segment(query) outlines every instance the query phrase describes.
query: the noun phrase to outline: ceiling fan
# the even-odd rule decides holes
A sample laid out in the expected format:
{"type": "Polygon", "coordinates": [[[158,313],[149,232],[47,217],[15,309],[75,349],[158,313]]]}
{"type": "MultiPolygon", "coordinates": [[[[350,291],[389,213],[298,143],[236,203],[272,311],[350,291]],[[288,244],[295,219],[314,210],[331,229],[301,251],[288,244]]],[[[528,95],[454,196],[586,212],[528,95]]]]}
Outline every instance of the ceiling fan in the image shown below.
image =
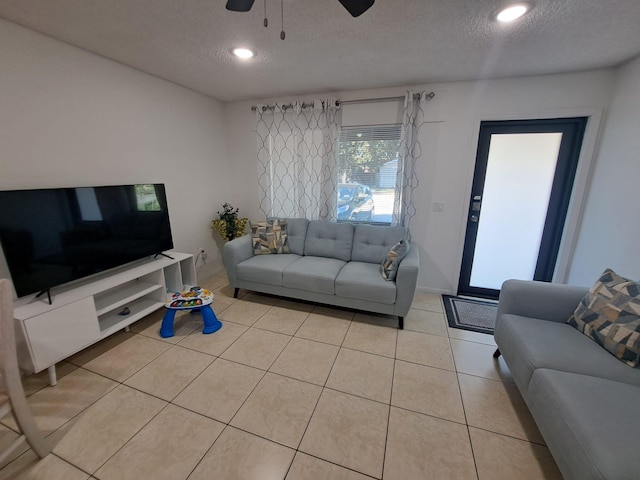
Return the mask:
{"type": "MultiPolygon", "coordinates": [[[[370,8],[373,4],[375,0],[339,0],[339,1],[353,17],[358,17],[370,8]]],[[[252,7],[255,0],[228,0],[226,4],[226,9],[229,10],[239,12],[248,12],[252,7]]]]}

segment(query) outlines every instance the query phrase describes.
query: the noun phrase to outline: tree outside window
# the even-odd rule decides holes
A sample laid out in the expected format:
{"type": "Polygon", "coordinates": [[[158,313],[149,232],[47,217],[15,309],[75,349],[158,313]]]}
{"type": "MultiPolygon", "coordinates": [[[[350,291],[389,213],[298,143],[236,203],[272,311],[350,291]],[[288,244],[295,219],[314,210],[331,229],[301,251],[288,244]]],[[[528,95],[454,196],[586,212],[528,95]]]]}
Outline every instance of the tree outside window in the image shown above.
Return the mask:
{"type": "Polygon", "coordinates": [[[343,128],[340,137],[338,165],[339,169],[338,206],[338,220],[371,223],[391,223],[396,187],[397,172],[399,161],[401,125],[391,125],[389,126],[361,127],[351,127],[343,128]]]}
{"type": "Polygon", "coordinates": [[[135,186],[135,191],[137,203],[137,207],[138,211],[159,211],[161,210],[159,202],[156,194],[154,184],[139,184],[135,186]]]}

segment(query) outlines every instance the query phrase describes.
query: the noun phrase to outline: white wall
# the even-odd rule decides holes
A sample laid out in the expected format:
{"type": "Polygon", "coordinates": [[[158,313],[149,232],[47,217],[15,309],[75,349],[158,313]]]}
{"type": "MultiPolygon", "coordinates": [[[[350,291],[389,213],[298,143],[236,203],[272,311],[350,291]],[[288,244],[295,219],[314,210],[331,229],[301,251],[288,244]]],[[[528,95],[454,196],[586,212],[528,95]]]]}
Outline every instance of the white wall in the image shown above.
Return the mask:
{"type": "Polygon", "coordinates": [[[569,277],[569,283],[591,286],[605,268],[610,267],[623,276],[634,279],[640,278],[640,256],[637,249],[640,244],[639,189],[640,185],[640,56],[619,69],[617,82],[603,132],[584,213],[584,219],[581,227],[569,277]]]}
{"type": "Polygon", "coordinates": [[[232,197],[229,181],[230,170],[226,153],[224,110],[221,102],[63,43],[0,19],[0,189],[12,189],[142,183],[162,183],[166,184],[175,249],[195,254],[201,246],[209,252],[208,264],[199,271],[200,278],[222,267],[219,251],[212,237],[210,222],[220,204],[232,197]]]}
{"type": "MultiPolygon", "coordinates": [[[[587,128],[584,151],[581,160],[583,167],[578,173],[578,183],[586,184],[589,172],[588,167],[597,136],[598,121],[603,110],[607,108],[615,78],[615,70],[599,70],[589,72],[570,74],[492,80],[479,82],[459,82],[407,87],[331,93],[343,100],[375,98],[403,95],[407,89],[434,91],[436,96],[430,103],[426,118],[429,123],[426,134],[428,146],[422,163],[418,165],[420,185],[416,193],[419,212],[412,225],[412,238],[419,247],[421,256],[421,270],[418,286],[429,291],[449,293],[457,290],[469,195],[474,165],[480,120],[492,120],[570,116],[593,116],[594,120],[587,128]],[[433,212],[431,206],[435,200],[445,202],[445,212],[433,212]]],[[[264,98],[253,102],[235,102],[225,105],[225,117],[227,121],[228,152],[233,162],[232,177],[238,180],[236,191],[244,190],[245,196],[237,203],[253,219],[261,218],[257,201],[255,115],[249,108],[254,103],[288,102],[299,98],[264,98]]],[[[399,110],[386,103],[345,106],[343,117],[351,123],[363,118],[370,124],[384,123],[380,118],[387,118],[399,110]],[[358,107],[361,112],[347,111],[358,107]]],[[[578,224],[580,209],[573,205],[574,216],[568,219],[568,224],[578,224]]],[[[329,95],[323,94],[304,96],[306,100],[329,95]]]]}
{"type": "MultiPolygon", "coordinates": [[[[250,218],[260,218],[257,199],[255,118],[249,107],[255,102],[222,103],[0,19],[0,189],[157,182],[166,183],[176,250],[195,253],[201,245],[208,249],[209,261],[201,275],[221,268],[220,254],[209,227],[210,221],[226,200],[250,218]]],[[[597,161],[592,172],[592,183],[573,262],[565,261],[571,283],[589,284],[606,265],[636,279],[640,260],[630,252],[640,236],[638,221],[633,221],[633,191],[638,182],[638,150],[640,118],[640,64],[638,60],[620,70],[604,70],[572,74],[439,84],[332,93],[343,100],[350,100],[403,95],[406,89],[435,91],[436,95],[427,113],[427,153],[419,167],[420,185],[416,195],[419,211],[411,229],[423,259],[419,286],[432,291],[453,292],[457,287],[468,198],[473,171],[478,128],[481,120],[600,114],[614,99],[597,161]],[[430,210],[434,200],[445,202],[444,213],[430,210]]],[[[387,103],[344,106],[344,123],[385,123],[398,117],[398,104],[387,103]]],[[[597,125],[590,124],[581,161],[588,163],[596,139],[597,125]]],[[[578,172],[579,180],[586,184],[590,172],[584,168],[578,172]]],[[[296,100],[289,97],[261,99],[261,103],[296,100]]],[[[579,226],[579,215],[573,215],[569,223],[579,226]]],[[[574,241],[563,247],[570,252],[574,241]]],[[[326,97],[324,93],[303,98],[326,97]]]]}

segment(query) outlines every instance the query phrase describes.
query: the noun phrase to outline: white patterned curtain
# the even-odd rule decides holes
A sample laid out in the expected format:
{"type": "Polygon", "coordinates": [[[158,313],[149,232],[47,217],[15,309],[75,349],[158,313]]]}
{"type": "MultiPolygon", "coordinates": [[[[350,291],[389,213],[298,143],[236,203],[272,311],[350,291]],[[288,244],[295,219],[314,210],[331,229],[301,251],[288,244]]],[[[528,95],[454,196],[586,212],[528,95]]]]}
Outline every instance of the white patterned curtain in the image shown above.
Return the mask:
{"type": "Polygon", "coordinates": [[[416,213],[414,198],[415,191],[418,186],[419,182],[416,172],[416,165],[423,155],[423,147],[420,141],[421,135],[425,125],[425,112],[426,102],[432,98],[432,94],[424,92],[416,93],[408,91],[405,97],[402,122],[402,128],[400,148],[400,159],[398,167],[396,183],[396,192],[392,220],[392,225],[401,225],[409,229],[411,221],[416,213]]]}
{"type": "Polygon", "coordinates": [[[337,207],[337,191],[338,173],[337,162],[339,133],[341,126],[341,111],[334,98],[313,100],[313,105],[297,102],[290,105],[281,105],[269,106],[257,105],[256,112],[257,120],[259,201],[261,210],[268,217],[320,219],[325,220],[335,220],[337,207]]]}

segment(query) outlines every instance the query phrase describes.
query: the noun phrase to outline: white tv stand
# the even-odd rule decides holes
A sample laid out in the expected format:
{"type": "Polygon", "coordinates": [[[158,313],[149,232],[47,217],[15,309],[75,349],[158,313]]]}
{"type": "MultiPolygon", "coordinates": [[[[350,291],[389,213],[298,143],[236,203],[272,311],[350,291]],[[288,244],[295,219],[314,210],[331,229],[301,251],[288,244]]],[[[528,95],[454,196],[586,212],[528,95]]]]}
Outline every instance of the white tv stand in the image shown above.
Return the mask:
{"type": "Polygon", "coordinates": [[[31,296],[18,299],[14,308],[19,361],[22,369],[29,373],[36,373],[48,368],[51,386],[57,383],[55,368],[56,363],[105,338],[164,306],[168,293],[172,293],[197,284],[196,272],[192,254],[167,252],[172,258],[161,256],[141,260],[51,290],[52,305],[45,296],[38,298],[31,296]],[[126,316],[120,314],[126,306],[130,311],[126,316]]]}

